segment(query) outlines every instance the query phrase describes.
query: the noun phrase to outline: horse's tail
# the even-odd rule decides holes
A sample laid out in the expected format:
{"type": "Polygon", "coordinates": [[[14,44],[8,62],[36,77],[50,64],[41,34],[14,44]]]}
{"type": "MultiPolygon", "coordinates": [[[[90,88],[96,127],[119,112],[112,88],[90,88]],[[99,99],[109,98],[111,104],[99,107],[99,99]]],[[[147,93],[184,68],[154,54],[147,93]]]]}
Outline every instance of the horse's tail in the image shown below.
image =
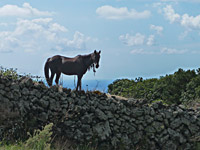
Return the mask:
{"type": "Polygon", "coordinates": [[[49,59],[51,58],[48,58],[45,64],[44,69],[45,77],[47,82],[50,87],[51,85],[49,77],[49,59]]]}

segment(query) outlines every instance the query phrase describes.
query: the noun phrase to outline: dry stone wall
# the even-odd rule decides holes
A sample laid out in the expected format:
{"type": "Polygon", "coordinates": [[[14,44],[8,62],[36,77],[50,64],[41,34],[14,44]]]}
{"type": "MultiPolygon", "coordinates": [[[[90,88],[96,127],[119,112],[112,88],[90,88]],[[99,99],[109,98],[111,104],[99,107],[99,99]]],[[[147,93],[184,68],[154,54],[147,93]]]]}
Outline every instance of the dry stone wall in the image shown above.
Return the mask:
{"type": "Polygon", "coordinates": [[[47,88],[43,83],[34,82],[29,78],[23,78],[19,80],[14,80],[0,76],[0,138],[2,139],[7,131],[12,132],[15,138],[19,138],[22,133],[28,131],[38,128],[52,122],[54,123],[54,131],[57,136],[62,136],[80,143],[87,143],[91,142],[98,145],[98,147],[103,147],[107,149],[143,149],[182,150],[190,150],[194,148],[192,140],[200,135],[200,113],[192,109],[186,109],[183,105],[175,106],[177,105],[166,106],[160,102],[149,104],[144,100],[133,100],[135,99],[123,100],[113,96],[108,96],[105,94],[96,94],[93,92],[76,92],[68,90],[61,92],[58,87],[47,88]]]}

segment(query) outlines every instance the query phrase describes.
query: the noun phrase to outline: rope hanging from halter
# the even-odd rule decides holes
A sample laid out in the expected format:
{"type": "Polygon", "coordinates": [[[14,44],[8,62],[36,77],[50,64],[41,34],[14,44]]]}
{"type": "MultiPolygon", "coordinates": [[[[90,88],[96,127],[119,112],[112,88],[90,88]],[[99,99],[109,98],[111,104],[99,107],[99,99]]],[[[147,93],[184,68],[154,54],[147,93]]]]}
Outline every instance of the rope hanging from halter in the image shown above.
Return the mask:
{"type": "Polygon", "coordinates": [[[96,69],[95,71],[95,66],[96,65],[92,64],[94,75],[95,77],[96,69]]]}

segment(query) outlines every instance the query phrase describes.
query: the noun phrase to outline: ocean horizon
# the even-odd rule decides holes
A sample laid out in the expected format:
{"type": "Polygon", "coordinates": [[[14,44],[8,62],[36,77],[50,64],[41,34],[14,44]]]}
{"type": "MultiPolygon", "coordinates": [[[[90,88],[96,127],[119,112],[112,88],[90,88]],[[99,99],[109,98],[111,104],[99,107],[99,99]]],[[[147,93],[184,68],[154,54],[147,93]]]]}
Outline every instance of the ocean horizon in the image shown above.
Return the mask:
{"type": "MultiPolygon", "coordinates": [[[[82,90],[88,91],[99,90],[99,91],[107,93],[108,89],[108,85],[114,82],[112,81],[114,80],[82,80],[82,90]]],[[[77,84],[77,79],[74,83],[74,80],[63,80],[63,83],[61,85],[65,88],[75,89],[77,84]]]]}
{"type": "MultiPolygon", "coordinates": [[[[88,91],[92,91],[96,90],[106,93],[108,92],[108,85],[112,83],[113,83],[114,80],[110,80],[106,79],[108,80],[104,79],[105,80],[101,79],[91,80],[84,79],[86,80],[82,80],[82,90],[88,91]]],[[[74,80],[63,80],[62,82],[61,80],[59,84],[63,86],[65,88],[69,88],[73,90],[76,89],[77,81],[76,79],[74,83],[74,80]]],[[[46,80],[42,81],[45,83],[46,86],[47,84],[46,80]]],[[[55,83],[53,80],[53,85],[55,85],[55,83]]]]}

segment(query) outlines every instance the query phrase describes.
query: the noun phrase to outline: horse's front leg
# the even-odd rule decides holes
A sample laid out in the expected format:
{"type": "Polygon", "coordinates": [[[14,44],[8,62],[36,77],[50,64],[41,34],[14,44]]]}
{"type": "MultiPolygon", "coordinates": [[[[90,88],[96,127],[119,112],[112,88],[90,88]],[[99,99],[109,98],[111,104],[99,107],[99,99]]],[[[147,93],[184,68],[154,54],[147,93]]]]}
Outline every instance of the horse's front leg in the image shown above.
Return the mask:
{"type": "Polygon", "coordinates": [[[81,78],[80,81],[79,86],[81,92],[81,78]]]}
{"type": "Polygon", "coordinates": [[[79,84],[78,80],[77,82],[76,91],[78,91],[79,84]]]}
{"type": "Polygon", "coordinates": [[[78,91],[78,87],[81,92],[81,83],[82,75],[78,75],[78,79],[77,84],[76,91],[78,91]]]}
{"type": "Polygon", "coordinates": [[[79,83],[79,78],[78,76],[77,87],[76,85],[76,90],[77,92],[79,87],[80,81],[79,83]]]}

